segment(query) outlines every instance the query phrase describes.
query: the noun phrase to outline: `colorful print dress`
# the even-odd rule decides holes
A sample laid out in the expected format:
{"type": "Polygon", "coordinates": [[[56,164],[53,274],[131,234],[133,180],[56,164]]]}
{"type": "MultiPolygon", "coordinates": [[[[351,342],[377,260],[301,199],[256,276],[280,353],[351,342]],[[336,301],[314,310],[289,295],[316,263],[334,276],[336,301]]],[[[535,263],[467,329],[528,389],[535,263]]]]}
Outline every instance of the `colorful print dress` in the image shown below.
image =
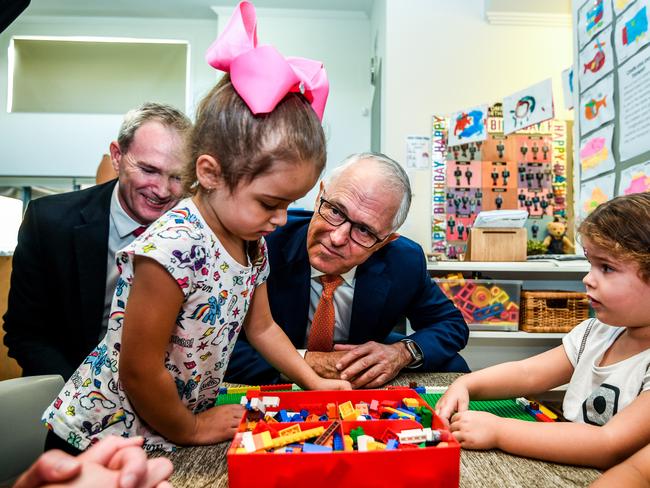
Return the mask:
{"type": "Polygon", "coordinates": [[[122,387],[118,368],[123,319],[133,277],[133,264],[135,255],[145,256],[160,263],[177,282],[185,298],[165,355],[165,366],[174,379],[182,402],[193,412],[198,413],[214,405],[231,353],[245,317],[255,288],[267,279],[269,270],[266,247],[262,239],[259,260],[248,266],[241,265],[228,254],[203,219],[194,203],[187,198],[155,222],[135,241],[117,253],[116,262],[120,273],[113,299],[107,334],[71,377],[50,407],[45,411],[43,420],[54,433],[78,449],[85,449],[91,444],[108,435],[131,436],[140,435],[145,438],[145,449],[173,450],[175,446],[150,428],[135,413],[122,387]]]}

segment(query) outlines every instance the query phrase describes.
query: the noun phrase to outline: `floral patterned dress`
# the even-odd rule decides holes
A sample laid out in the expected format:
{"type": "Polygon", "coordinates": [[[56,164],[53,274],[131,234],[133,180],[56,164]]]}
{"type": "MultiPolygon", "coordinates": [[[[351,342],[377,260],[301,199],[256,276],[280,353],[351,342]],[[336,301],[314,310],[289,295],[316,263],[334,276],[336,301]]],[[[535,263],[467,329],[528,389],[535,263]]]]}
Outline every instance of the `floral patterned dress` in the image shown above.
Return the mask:
{"type": "Polygon", "coordinates": [[[153,430],[136,414],[120,382],[119,361],[123,318],[134,274],[134,259],[136,255],[148,257],[163,266],[177,282],[184,295],[184,301],[176,320],[176,325],[166,350],[164,364],[176,383],[180,400],[196,414],[213,406],[232,351],[256,287],[266,280],[269,272],[266,245],[261,239],[260,259],[244,267],[228,254],[190,199],[185,199],[155,222],[135,241],[117,253],[116,262],[120,273],[113,299],[107,334],[71,377],[50,407],[45,411],[43,420],[54,433],[78,449],[85,449],[91,444],[108,435],[131,436],[140,435],[145,438],[145,449],[173,450],[175,446],[153,430]]]}

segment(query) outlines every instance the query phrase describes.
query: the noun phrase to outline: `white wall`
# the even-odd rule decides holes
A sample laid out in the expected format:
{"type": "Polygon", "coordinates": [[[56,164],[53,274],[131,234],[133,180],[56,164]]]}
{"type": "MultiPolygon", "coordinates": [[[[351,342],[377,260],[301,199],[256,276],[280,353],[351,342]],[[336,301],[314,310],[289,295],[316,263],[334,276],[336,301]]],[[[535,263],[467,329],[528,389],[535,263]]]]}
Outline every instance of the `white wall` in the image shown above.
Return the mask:
{"type": "Polygon", "coordinates": [[[112,114],[59,114],[7,113],[7,52],[10,39],[13,35],[125,37],[187,40],[191,48],[190,86],[190,106],[216,81],[216,74],[203,60],[203,53],[216,34],[216,19],[202,21],[196,20],[60,17],[30,17],[24,14],[0,35],[0,176],[24,175],[93,176],[103,153],[107,152],[109,143],[116,137],[123,116],[112,114]]]}
{"type": "MultiPolygon", "coordinates": [[[[560,73],[572,63],[572,40],[570,27],[527,27],[490,25],[484,20],[483,0],[450,1],[446,0],[386,0],[386,52],[383,60],[384,92],[382,151],[401,162],[405,160],[405,137],[411,134],[430,135],[432,113],[443,115],[477,104],[499,102],[503,97],[548,77],[553,77],[556,114],[563,119],[571,116],[563,110],[560,73]]],[[[415,195],[410,215],[400,232],[420,243],[426,250],[430,250],[431,183],[429,170],[409,171],[415,195]]]]}
{"type": "MultiPolygon", "coordinates": [[[[105,36],[187,40],[191,47],[190,95],[187,110],[191,116],[199,100],[215,83],[220,74],[204,62],[204,53],[232,13],[232,7],[222,11],[218,9],[212,18],[204,20],[136,18],[21,17],[0,36],[0,176],[25,175],[54,175],[93,176],[102,154],[107,151],[108,144],[116,137],[122,115],[40,114],[6,113],[7,79],[7,49],[11,35],[105,36]]],[[[370,119],[367,113],[370,106],[371,88],[369,80],[370,38],[369,18],[359,12],[312,11],[271,9],[258,9],[258,36],[260,43],[274,44],[284,55],[308,57],[324,61],[331,87],[324,118],[324,125],[328,141],[328,168],[333,167],[350,153],[367,150],[370,143],[370,119]]],[[[312,208],[315,195],[313,191],[296,205],[312,208]]]]}

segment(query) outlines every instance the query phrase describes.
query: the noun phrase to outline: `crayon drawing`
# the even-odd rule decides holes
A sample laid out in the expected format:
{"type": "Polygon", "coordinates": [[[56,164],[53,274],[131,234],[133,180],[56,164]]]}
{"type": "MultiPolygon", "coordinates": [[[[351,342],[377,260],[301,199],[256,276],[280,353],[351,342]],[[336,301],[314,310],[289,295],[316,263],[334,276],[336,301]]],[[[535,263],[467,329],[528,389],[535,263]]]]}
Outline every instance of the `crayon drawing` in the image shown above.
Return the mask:
{"type": "Polygon", "coordinates": [[[594,36],[611,23],[612,19],[612,15],[611,0],[589,0],[578,10],[578,43],[581,50],[594,36]]]}
{"type": "Polygon", "coordinates": [[[614,40],[617,58],[619,65],[621,64],[641,48],[650,42],[650,36],[648,32],[648,15],[650,11],[648,0],[640,0],[618,18],[616,25],[616,31],[614,36],[614,40]]]}
{"type": "Polygon", "coordinates": [[[572,109],[574,105],[573,99],[574,89],[574,76],[573,67],[566,69],[562,71],[562,77],[563,93],[565,109],[568,110],[572,109]]]}
{"type": "Polygon", "coordinates": [[[506,135],[552,118],[554,114],[552,87],[551,78],[549,78],[526,89],[504,98],[503,105],[504,135],[506,135]]]}
{"type": "Polygon", "coordinates": [[[635,1],[633,0],[613,0],[613,7],[615,15],[618,16],[630,5],[635,1]]]}
{"type": "Polygon", "coordinates": [[[603,124],[613,119],[615,115],[615,111],[613,93],[614,93],[613,76],[610,74],[597,83],[591,88],[581,94],[579,111],[580,119],[580,134],[583,135],[599,127],[603,124]]]}
{"type": "Polygon", "coordinates": [[[602,32],[589,43],[585,47],[579,55],[580,77],[580,88],[583,91],[592,85],[604,76],[611,72],[614,66],[614,59],[612,45],[610,40],[612,31],[609,27],[602,32]]]}
{"type": "Polygon", "coordinates": [[[614,129],[614,125],[610,125],[582,139],[579,151],[580,169],[581,180],[589,179],[603,173],[614,169],[615,165],[615,160],[612,151],[612,142],[614,129]]]}
{"type": "Polygon", "coordinates": [[[614,197],[614,185],[615,175],[611,173],[580,184],[580,197],[578,207],[580,218],[584,218],[590,213],[599,205],[609,200],[614,197]]]}
{"type": "Polygon", "coordinates": [[[618,195],[628,195],[633,193],[650,192],[650,161],[632,166],[621,172],[618,195]]]}
{"type": "Polygon", "coordinates": [[[484,141],[487,137],[487,131],[486,126],[488,105],[485,104],[452,114],[450,121],[450,129],[448,139],[448,146],[454,146],[471,142],[484,141]]]}

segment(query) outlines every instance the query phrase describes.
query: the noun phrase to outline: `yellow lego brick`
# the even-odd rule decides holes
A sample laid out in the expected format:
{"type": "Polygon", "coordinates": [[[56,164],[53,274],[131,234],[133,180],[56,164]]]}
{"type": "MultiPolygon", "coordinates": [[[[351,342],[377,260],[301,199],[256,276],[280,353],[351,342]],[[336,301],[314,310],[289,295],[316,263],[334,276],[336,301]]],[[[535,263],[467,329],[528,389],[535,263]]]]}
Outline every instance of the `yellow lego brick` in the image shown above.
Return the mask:
{"type": "Polygon", "coordinates": [[[353,405],[351,401],[347,401],[347,402],[340,404],[338,408],[339,408],[339,414],[341,418],[341,419],[346,420],[346,418],[349,418],[356,419],[356,416],[355,411],[353,405]]]}
{"type": "Polygon", "coordinates": [[[345,436],[344,434],[344,451],[353,451],[353,440],[351,436],[346,434],[345,436]]]}
{"type": "Polygon", "coordinates": [[[250,390],[260,390],[260,386],[246,386],[242,387],[230,387],[227,389],[227,393],[230,394],[240,394],[245,393],[250,390]]]}
{"type": "Polygon", "coordinates": [[[404,398],[402,401],[405,406],[411,408],[418,407],[420,404],[418,400],[414,398],[404,398]]]}
{"type": "Polygon", "coordinates": [[[293,435],[301,432],[301,429],[299,424],[294,424],[294,425],[278,431],[279,436],[293,435]]]}
{"type": "Polygon", "coordinates": [[[281,436],[272,440],[272,444],[271,447],[275,448],[285,446],[296,442],[300,442],[311,438],[320,436],[324,432],[325,428],[321,426],[311,429],[295,434],[281,436]]]}
{"type": "Polygon", "coordinates": [[[266,449],[270,449],[272,444],[272,439],[271,435],[269,431],[265,431],[258,434],[253,435],[253,439],[256,451],[266,449]]]}
{"type": "Polygon", "coordinates": [[[399,411],[391,407],[384,407],[385,411],[387,411],[391,413],[395,413],[399,416],[401,417],[405,417],[413,419],[415,419],[415,414],[409,413],[403,411],[399,411]]]}

